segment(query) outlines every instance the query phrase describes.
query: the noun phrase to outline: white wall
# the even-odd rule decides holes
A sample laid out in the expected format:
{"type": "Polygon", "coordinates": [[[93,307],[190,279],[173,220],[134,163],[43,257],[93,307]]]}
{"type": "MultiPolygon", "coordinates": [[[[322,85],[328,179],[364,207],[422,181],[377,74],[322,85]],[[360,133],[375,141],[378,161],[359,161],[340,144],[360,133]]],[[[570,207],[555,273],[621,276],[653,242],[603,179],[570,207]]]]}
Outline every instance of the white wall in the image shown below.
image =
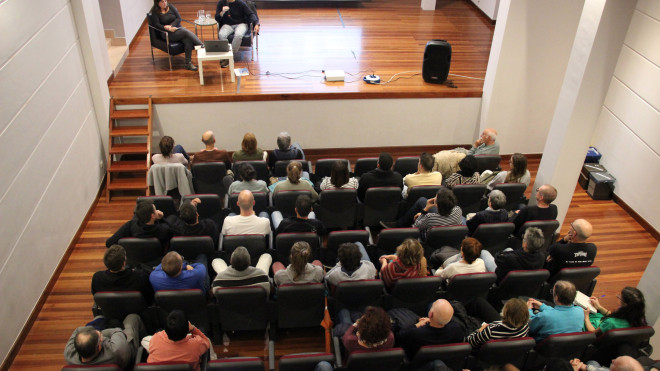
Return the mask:
{"type": "Polygon", "coordinates": [[[657,210],[660,200],[660,194],[655,186],[644,187],[643,184],[653,185],[660,184],[660,0],[639,0],[626,36],[610,86],[598,120],[598,124],[592,143],[604,154],[601,162],[617,180],[615,193],[656,229],[660,231],[660,214],[657,210]]]}
{"type": "Polygon", "coordinates": [[[4,159],[0,164],[0,256],[0,291],[5,299],[0,308],[0,318],[6,319],[0,341],[0,358],[5,358],[80,225],[98,190],[103,174],[99,165],[103,158],[103,151],[77,31],[70,2],[66,0],[8,0],[0,4],[0,33],[12,36],[0,38],[0,82],[3,92],[0,96],[0,156],[4,159]]]}
{"type": "Polygon", "coordinates": [[[102,16],[103,24],[105,30],[113,30],[116,38],[125,38],[124,26],[123,23],[121,5],[119,0],[98,0],[102,16]]]}
{"type": "Polygon", "coordinates": [[[149,0],[98,0],[101,11],[104,29],[109,30],[114,30],[116,38],[124,38],[127,46],[132,41],[144,20],[147,13],[153,5],[153,2],[149,0]]]}

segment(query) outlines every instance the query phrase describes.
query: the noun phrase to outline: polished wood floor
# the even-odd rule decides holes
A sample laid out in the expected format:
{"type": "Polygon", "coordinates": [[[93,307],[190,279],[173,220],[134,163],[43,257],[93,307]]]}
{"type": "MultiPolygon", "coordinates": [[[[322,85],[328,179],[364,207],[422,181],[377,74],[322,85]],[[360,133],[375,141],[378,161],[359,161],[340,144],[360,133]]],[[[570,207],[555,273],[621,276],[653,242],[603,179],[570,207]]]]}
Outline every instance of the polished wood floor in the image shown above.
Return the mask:
{"type": "MultiPolygon", "coordinates": [[[[249,68],[251,75],[242,78],[240,93],[236,92],[236,83],[231,83],[228,69],[221,69],[216,61],[204,62],[204,86],[200,86],[198,73],[183,69],[184,59],[183,54],[173,58],[173,71],[169,71],[167,55],[159,50],[154,50],[155,64],[152,63],[149,36],[144,24],[131,45],[129,55],[110,85],[110,95],[117,97],[153,96],[155,103],[237,100],[321,99],[403,97],[481,97],[494,25],[466,0],[438,0],[436,11],[422,11],[419,0],[374,0],[350,7],[258,8],[261,26],[258,51],[254,50],[254,61],[250,63],[250,51],[242,51],[242,61],[236,63],[236,68],[249,68]],[[426,43],[433,39],[445,39],[452,45],[452,52],[450,73],[473,78],[449,76],[456,87],[425,83],[421,76],[422,60],[426,43]],[[345,82],[323,82],[322,70],[338,70],[347,72],[345,82]],[[363,82],[362,77],[370,72],[379,75],[385,82],[395,74],[403,73],[390,83],[383,85],[370,85],[363,82]]],[[[185,19],[192,20],[200,7],[210,11],[216,8],[208,3],[201,5],[173,2],[185,19]]],[[[204,39],[211,38],[211,30],[205,30],[204,39]]],[[[196,63],[195,52],[192,59],[196,63]]]]}
{"type": "MultiPolygon", "coordinates": [[[[82,235],[73,245],[72,252],[29,333],[11,366],[11,370],[59,370],[63,363],[63,347],[74,328],[92,319],[91,307],[93,300],[90,290],[91,275],[96,271],[104,269],[102,259],[105,249],[104,241],[123,223],[130,218],[135,203],[134,199],[117,199],[108,205],[102,196],[93,207],[91,215],[82,227],[82,235]]],[[[591,239],[599,248],[595,264],[602,268],[595,291],[596,295],[606,295],[601,301],[608,309],[617,307],[616,294],[625,286],[636,286],[656,247],[658,242],[618,205],[611,201],[594,201],[577,185],[566,220],[571,221],[577,218],[587,218],[594,226],[594,233],[591,239]]],[[[323,333],[320,327],[306,331],[281,332],[275,347],[277,356],[299,352],[323,350],[323,333]]],[[[265,339],[261,336],[230,335],[228,347],[217,343],[214,348],[219,357],[238,356],[258,356],[266,360],[267,351],[265,339]]],[[[534,179],[538,169],[539,159],[531,159],[529,166],[534,179]]],[[[567,232],[569,222],[562,225],[562,235],[567,232]]],[[[352,163],[356,158],[348,156],[352,163]]],[[[507,164],[503,161],[502,166],[506,168],[507,164]]]]}

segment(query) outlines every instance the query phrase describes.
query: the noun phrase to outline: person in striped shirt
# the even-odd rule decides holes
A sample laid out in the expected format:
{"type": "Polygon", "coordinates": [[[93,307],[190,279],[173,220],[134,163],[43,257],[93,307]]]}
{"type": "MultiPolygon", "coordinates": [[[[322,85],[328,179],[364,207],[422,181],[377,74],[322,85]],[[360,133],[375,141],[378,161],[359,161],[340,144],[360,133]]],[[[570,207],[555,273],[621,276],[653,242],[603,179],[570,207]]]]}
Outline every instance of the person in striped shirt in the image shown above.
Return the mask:
{"type": "Polygon", "coordinates": [[[474,349],[478,349],[481,345],[490,340],[497,339],[504,339],[520,337],[526,337],[529,331],[529,314],[527,305],[523,300],[516,298],[512,298],[507,301],[503,308],[501,321],[496,321],[489,324],[485,324],[479,329],[467,336],[466,341],[470,343],[474,349]]]}
{"type": "Polygon", "coordinates": [[[428,275],[427,270],[427,263],[424,254],[423,248],[419,241],[415,239],[409,238],[396,248],[396,255],[384,255],[379,258],[381,264],[380,275],[381,278],[388,289],[392,288],[398,279],[405,278],[424,277],[428,275]]]}

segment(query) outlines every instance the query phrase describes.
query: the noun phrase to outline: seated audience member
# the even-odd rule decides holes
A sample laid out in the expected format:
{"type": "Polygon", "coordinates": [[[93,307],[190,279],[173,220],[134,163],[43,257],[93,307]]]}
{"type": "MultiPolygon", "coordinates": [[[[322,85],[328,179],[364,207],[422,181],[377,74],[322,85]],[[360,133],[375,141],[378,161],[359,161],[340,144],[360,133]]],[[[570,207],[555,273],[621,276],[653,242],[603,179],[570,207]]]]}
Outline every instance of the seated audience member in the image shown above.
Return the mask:
{"type": "Polygon", "coordinates": [[[489,340],[514,338],[527,336],[529,329],[528,320],[529,322],[529,314],[527,306],[523,300],[516,298],[511,298],[505,304],[502,310],[502,320],[483,325],[477,330],[466,337],[466,341],[470,343],[475,350],[489,340]]]}
{"type": "Polygon", "coordinates": [[[424,277],[428,275],[427,268],[427,264],[422,245],[416,239],[408,238],[402,244],[397,247],[395,255],[384,255],[379,258],[381,264],[380,273],[381,278],[388,289],[391,289],[398,280],[402,278],[407,278],[424,277]]]}
{"type": "Polygon", "coordinates": [[[150,281],[154,291],[164,290],[187,289],[200,289],[206,295],[209,291],[209,278],[207,272],[207,257],[201,253],[193,264],[186,264],[181,256],[176,251],[170,251],[163,257],[162,261],[150,275],[150,281]]]}
{"type": "Polygon", "coordinates": [[[270,293],[270,281],[267,273],[270,268],[272,261],[271,255],[265,253],[260,256],[256,267],[252,267],[250,255],[247,249],[242,246],[238,246],[233,252],[230,259],[230,264],[229,268],[223,259],[217,258],[212,261],[212,268],[216,271],[217,275],[212,284],[213,287],[226,287],[249,286],[257,285],[263,287],[268,296],[270,293]]]}
{"type": "Polygon", "coordinates": [[[318,283],[322,282],[324,274],[322,265],[320,261],[314,260],[311,264],[309,262],[312,252],[310,245],[306,242],[300,241],[295,243],[291,248],[290,257],[290,262],[289,266],[285,268],[283,264],[279,262],[274,263],[272,267],[273,273],[273,279],[276,286],[284,284],[299,283],[318,283]]]}
{"type": "Polygon", "coordinates": [[[163,213],[156,209],[152,201],[145,200],[138,202],[133,218],[120,227],[111,237],[106,240],[106,248],[118,243],[119,239],[126,237],[149,238],[156,237],[164,247],[168,244],[172,234],[168,225],[162,221],[163,213]]]}
{"type": "Polygon", "coordinates": [[[147,363],[166,362],[184,362],[192,366],[194,370],[200,371],[200,358],[210,349],[211,343],[208,337],[201,331],[188,321],[185,313],[181,310],[173,310],[166,318],[164,326],[164,330],[155,333],[150,340],[148,348],[149,355],[147,359],[147,363]]]}
{"type": "Polygon", "coordinates": [[[339,327],[348,326],[342,337],[342,343],[348,354],[357,350],[364,351],[373,351],[393,348],[395,340],[394,335],[391,330],[391,319],[385,310],[379,307],[368,306],[362,316],[354,323],[352,323],[349,311],[345,309],[340,310],[338,314],[339,327]]]}
{"type": "Polygon", "coordinates": [[[182,146],[178,145],[174,146],[175,143],[172,137],[168,136],[164,136],[159,143],[159,147],[162,154],[153,154],[152,159],[153,164],[174,163],[180,163],[184,165],[188,165],[189,157],[185,151],[182,146]]]}
{"type": "Polygon", "coordinates": [[[444,267],[441,267],[434,273],[447,281],[457,274],[474,273],[486,272],[486,267],[484,262],[480,257],[483,245],[478,240],[468,237],[463,240],[461,244],[461,259],[444,267]]]}
{"type": "Polygon", "coordinates": [[[490,191],[488,198],[488,207],[484,210],[478,212],[468,219],[466,223],[469,230],[469,236],[473,235],[479,225],[486,223],[499,223],[508,221],[508,213],[505,207],[507,202],[505,194],[501,191],[497,190],[490,191]]]}
{"type": "Polygon", "coordinates": [[[367,189],[375,187],[396,187],[403,188],[402,178],[400,174],[391,170],[393,163],[392,156],[388,153],[382,152],[379,157],[377,164],[377,168],[361,175],[359,180],[358,193],[358,197],[360,201],[364,201],[367,189]]]}
{"type": "Polygon", "coordinates": [[[232,161],[234,162],[238,161],[259,160],[266,160],[267,155],[266,152],[257,146],[257,140],[254,134],[249,132],[244,135],[242,142],[240,150],[236,151],[232,154],[232,161]]]}
{"type": "Polygon", "coordinates": [[[515,216],[510,220],[515,224],[514,235],[518,233],[518,232],[525,222],[536,220],[554,220],[557,216],[557,206],[551,203],[557,198],[557,190],[552,185],[546,184],[538,188],[535,197],[537,204],[530,206],[526,206],[517,211],[515,216]]]}
{"type": "Polygon", "coordinates": [[[338,160],[333,163],[331,170],[331,176],[323,179],[320,185],[320,190],[335,189],[357,189],[359,184],[358,183],[358,178],[350,177],[349,170],[346,163],[340,160],[338,160]]]}
{"type": "Polygon", "coordinates": [[[268,193],[268,187],[265,181],[256,179],[256,171],[251,163],[244,163],[239,166],[238,173],[238,178],[236,181],[232,182],[228,189],[228,194],[239,193],[244,190],[248,190],[252,192],[259,192],[268,193]]]}
{"type": "Polygon", "coordinates": [[[577,219],[572,223],[567,235],[559,241],[551,245],[548,250],[548,256],[546,259],[546,269],[550,270],[551,276],[559,272],[562,268],[571,267],[584,267],[592,265],[596,256],[597,250],[595,244],[586,242],[592,233],[592,225],[587,221],[583,219],[577,219]]]}
{"type": "MultiPolygon", "coordinates": [[[[255,215],[254,208],[255,201],[252,192],[248,190],[243,190],[239,194],[237,203],[240,209],[240,215],[230,216],[226,217],[223,224],[221,234],[224,235],[247,234],[260,234],[267,235],[271,233],[270,222],[267,217],[259,216],[255,215]]],[[[267,215],[265,212],[261,215],[267,215]]]]}
{"type": "Polygon", "coordinates": [[[497,141],[497,131],[491,128],[487,128],[481,133],[480,138],[476,140],[471,149],[467,150],[467,155],[499,155],[500,149],[499,143],[497,141]]]}
{"type": "Polygon", "coordinates": [[[435,161],[432,155],[428,154],[427,152],[423,152],[420,156],[418,164],[418,169],[415,173],[406,175],[403,179],[404,188],[403,191],[403,198],[407,197],[410,188],[417,186],[430,185],[442,185],[442,174],[436,171],[433,171],[434,161],[435,161]]]}
{"type": "Polygon", "coordinates": [[[433,168],[441,173],[446,180],[451,174],[458,172],[458,163],[467,155],[498,155],[500,150],[499,144],[497,141],[497,130],[490,128],[483,131],[478,139],[476,140],[471,149],[467,150],[463,148],[456,148],[452,150],[446,150],[438,152],[434,156],[436,164],[433,168]]]}
{"type": "Polygon", "coordinates": [[[427,199],[421,196],[409,210],[395,222],[379,222],[385,228],[407,227],[412,226],[420,229],[421,238],[425,240],[428,233],[432,227],[439,226],[459,225],[463,224],[462,213],[461,207],[457,206],[458,200],[452,191],[443,187],[438,190],[435,198],[427,199]]]}
{"type": "Polygon", "coordinates": [[[590,301],[592,305],[598,312],[594,314],[585,309],[584,313],[584,322],[586,331],[596,332],[597,336],[612,329],[623,328],[646,326],[645,313],[645,301],[643,293],[638,288],[629,287],[625,287],[617,297],[620,303],[619,307],[613,311],[611,311],[601,306],[597,297],[591,297],[590,301]]]}
{"type": "Polygon", "coordinates": [[[321,221],[314,218],[312,203],[312,199],[306,195],[299,195],[296,200],[295,207],[296,216],[284,219],[280,211],[273,211],[271,218],[275,229],[274,234],[300,232],[313,232],[321,236],[325,235],[327,231],[325,227],[321,221]]]}
{"type": "Polygon", "coordinates": [[[227,170],[231,170],[232,165],[230,156],[226,150],[221,150],[215,147],[216,140],[213,131],[206,131],[203,135],[201,139],[205,146],[201,151],[193,155],[192,164],[210,162],[224,162],[227,170]]]}
{"type": "Polygon", "coordinates": [[[363,245],[359,243],[344,243],[339,246],[337,253],[338,261],[336,265],[326,273],[325,278],[326,283],[332,288],[336,287],[339,282],[346,281],[372,279],[376,277],[377,272],[366,251],[363,245]]]}
{"type": "Polygon", "coordinates": [[[459,324],[451,319],[454,314],[454,310],[450,303],[444,299],[438,299],[432,305],[427,317],[420,318],[414,327],[403,329],[397,334],[396,340],[396,344],[404,349],[409,359],[413,359],[420,347],[427,345],[437,345],[461,342],[463,341],[463,330],[459,324]]]}
{"type": "Polygon", "coordinates": [[[509,162],[511,170],[507,171],[501,171],[496,175],[493,178],[487,185],[488,190],[492,190],[496,184],[505,183],[523,183],[527,186],[529,186],[531,179],[530,173],[527,168],[527,159],[522,153],[514,153],[511,157],[509,162]]]}
{"type": "Polygon", "coordinates": [[[189,201],[184,201],[179,210],[179,215],[171,215],[166,218],[166,220],[175,236],[208,236],[212,238],[215,247],[218,247],[218,229],[216,224],[213,220],[206,218],[200,220],[197,210],[197,205],[201,203],[201,201],[198,197],[189,201]]]}
{"type": "Polygon", "coordinates": [[[550,335],[564,333],[581,332],[584,321],[584,314],[581,307],[573,305],[576,295],[576,288],[572,282],[559,280],[553,285],[553,298],[555,305],[554,307],[544,304],[537,300],[532,298],[528,299],[527,304],[530,315],[530,336],[534,337],[537,343],[543,340],[550,335]],[[537,314],[532,310],[538,310],[537,314]]]}
{"type": "Polygon", "coordinates": [[[153,302],[154,292],[149,281],[149,275],[145,270],[139,269],[126,269],[126,251],[121,245],[113,245],[106,250],[103,259],[104,264],[108,270],[95,272],[91,281],[91,291],[93,296],[96,292],[109,291],[140,291],[148,304],[153,302]]]}
{"type": "Polygon", "coordinates": [[[524,235],[521,249],[507,249],[499,254],[495,258],[496,267],[495,272],[500,282],[510,271],[519,270],[531,270],[544,268],[545,256],[541,250],[545,242],[543,232],[537,228],[527,228],[524,235]]]}
{"type": "Polygon", "coordinates": [[[477,163],[476,158],[472,155],[468,155],[458,163],[460,170],[455,173],[451,175],[446,179],[445,186],[451,189],[452,188],[457,185],[464,184],[478,184],[480,179],[480,175],[477,171],[477,163]]]}
{"type": "Polygon", "coordinates": [[[301,148],[296,144],[291,145],[291,137],[288,132],[281,132],[277,138],[277,144],[278,148],[271,151],[268,155],[268,164],[270,168],[273,168],[276,162],[279,161],[293,160],[296,159],[300,160],[304,159],[304,154],[301,148]]]}
{"type": "Polygon", "coordinates": [[[308,180],[301,178],[302,170],[302,164],[298,161],[291,161],[287,166],[287,179],[281,181],[276,184],[273,190],[273,194],[284,191],[301,190],[310,191],[313,202],[318,201],[318,193],[314,189],[312,184],[308,180]]]}
{"type": "Polygon", "coordinates": [[[116,365],[122,369],[126,369],[134,363],[136,352],[140,345],[141,338],[147,334],[139,315],[135,314],[129,314],[123,321],[124,329],[118,328],[110,328],[100,331],[90,326],[79,327],[74,330],[65,347],[64,354],[66,363],[72,365],[89,365],[112,364],[116,365]]]}
{"type": "MultiPolygon", "coordinates": [[[[574,371],[643,371],[649,369],[645,367],[637,360],[629,356],[620,356],[612,360],[610,367],[601,366],[597,361],[593,360],[588,361],[586,364],[582,363],[579,359],[574,359],[570,361],[574,371]]],[[[659,370],[654,366],[649,370],[659,370]]]]}

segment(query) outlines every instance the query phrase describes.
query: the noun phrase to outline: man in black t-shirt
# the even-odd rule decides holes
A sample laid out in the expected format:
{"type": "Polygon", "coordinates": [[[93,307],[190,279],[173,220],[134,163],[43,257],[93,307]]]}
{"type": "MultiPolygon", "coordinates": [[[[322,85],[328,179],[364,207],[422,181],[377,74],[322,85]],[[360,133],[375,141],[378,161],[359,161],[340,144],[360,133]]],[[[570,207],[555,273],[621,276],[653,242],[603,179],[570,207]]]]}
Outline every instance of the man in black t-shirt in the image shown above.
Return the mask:
{"type": "Polygon", "coordinates": [[[393,157],[388,153],[384,152],[380,154],[377,165],[377,168],[361,175],[359,180],[359,184],[357,192],[360,201],[364,201],[367,189],[374,187],[396,187],[403,188],[403,177],[397,172],[392,171],[391,168],[393,164],[393,157]]]}
{"type": "Polygon", "coordinates": [[[199,197],[183,203],[179,210],[179,216],[171,215],[166,218],[166,221],[169,225],[172,232],[175,236],[208,236],[212,238],[215,247],[217,248],[219,237],[218,226],[215,221],[207,218],[199,220],[199,215],[196,206],[202,202],[199,197]]]}
{"type": "Polygon", "coordinates": [[[319,220],[308,217],[312,210],[312,201],[310,197],[306,195],[300,195],[296,200],[295,207],[296,217],[291,217],[284,219],[279,222],[274,219],[273,223],[275,227],[274,235],[281,233],[308,232],[313,232],[320,236],[326,235],[326,228],[320,220],[319,220]]]}
{"type": "Polygon", "coordinates": [[[550,204],[557,198],[557,192],[556,188],[549,184],[545,184],[538,188],[535,196],[537,203],[536,205],[524,207],[518,211],[511,220],[515,224],[514,235],[516,235],[525,222],[535,220],[553,220],[557,218],[558,211],[556,205],[550,204]]]}
{"type": "Polygon", "coordinates": [[[106,250],[103,258],[104,264],[108,269],[104,271],[98,271],[93,275],[91,283],[91,290],[92,294],[104,291],[140,291],[148,304],[153,303],[154,292],[149,280],[149,273],[141,269],[126,269],[126,253],[124,248],[119,245],[113,245],[106,250]]]}
{"type": "Polygon", "coordinates": [[[587,221],[583,219],[578,219],[572,222],[567,235],[559,241],[550,246],[548,250],[548,256],[546,260],[545,268],[549,270],[552,276],[559,272],[562,268],[573,267],[587,267],[592,265],[595,259],[597,253],[597,249],[595,245],[585,241],[592,235],[592,225],[587,221]]]}

